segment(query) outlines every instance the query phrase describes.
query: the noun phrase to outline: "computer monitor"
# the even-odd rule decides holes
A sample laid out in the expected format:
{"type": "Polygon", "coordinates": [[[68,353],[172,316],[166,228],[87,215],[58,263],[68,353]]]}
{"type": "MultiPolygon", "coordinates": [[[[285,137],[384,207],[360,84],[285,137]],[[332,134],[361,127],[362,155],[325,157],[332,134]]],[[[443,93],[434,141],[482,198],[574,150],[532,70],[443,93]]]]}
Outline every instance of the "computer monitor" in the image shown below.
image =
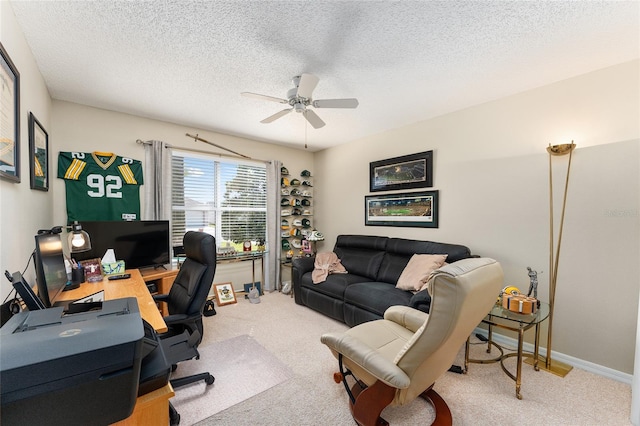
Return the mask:
{"type": "Polygon", "coordinates": [[[11,282],[13,286],[17,291],[21,297],[29,311],[33,311],[41,309],[46,309],[42,301],[33,291],[30,285],[26,281],[20,272],[15,272],[12,276],[11,282]]]}
{"type": "Polygon", "coordinates": [[[36,249],[35,252],[35,261],[36,277],[39,297],[47,308],[52,307],[52,301],[64,288],[68,281],[65,264],[60,234],[39,234],[35,236],[36,249]]]}
{"type": "Polygon", "coordinates": [[[170,246],[170,232],[169,221],[163,220],[155,221],[82,221],[82,228],[90,235],[92,250],[79,253],[74,253],[73,257],[77,260],[84,260],[98,258],[102,258],[108,249],[113,249],[117,260],[124,260],[126,269],[153,267],[171,263],[170,246]]]}

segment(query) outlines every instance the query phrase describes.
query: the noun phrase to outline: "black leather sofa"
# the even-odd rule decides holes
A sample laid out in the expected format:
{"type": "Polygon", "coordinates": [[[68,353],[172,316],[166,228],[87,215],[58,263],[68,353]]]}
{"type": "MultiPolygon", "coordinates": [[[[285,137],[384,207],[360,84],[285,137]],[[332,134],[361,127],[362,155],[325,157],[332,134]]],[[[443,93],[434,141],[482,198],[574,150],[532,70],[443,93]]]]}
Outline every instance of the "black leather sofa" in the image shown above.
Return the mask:
{"type": "Polygon", "coordinates": [[[311,275],[314,268],[314,258],[298,258],[293,260],[292,269],[292,278],[295,302],[300,305],[305,305],[332,318],[343,322],[350,326],[354,326],[364,322],[382,318],[386,309],[393,305],[403,305],[429,312],[430,298],[426,290],[415,293],[398,289],[394,286],[413,254],[447,254],[447,263],[451,263],[471,256],[470,250],[462,245],[375,236],[351,235],[341,235],[337,237],[334,250],[348,274],[329,274],[325,282],[313,284],[311,275]]]}

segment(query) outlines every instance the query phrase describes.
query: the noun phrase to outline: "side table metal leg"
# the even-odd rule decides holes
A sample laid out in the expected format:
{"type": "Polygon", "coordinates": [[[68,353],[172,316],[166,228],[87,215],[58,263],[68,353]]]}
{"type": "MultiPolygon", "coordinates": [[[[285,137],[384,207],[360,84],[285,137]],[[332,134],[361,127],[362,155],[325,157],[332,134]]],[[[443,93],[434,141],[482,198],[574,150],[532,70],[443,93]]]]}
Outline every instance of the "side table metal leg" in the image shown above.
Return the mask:
{"type": "Polygon", "coordinates": [[[520,392],[521,388],[522,359],[524,330],[521,326],[518,332],[518,338],[517,361],[516,385],[516,397],[520,400],[523,398],[520,392]]]}
{"type": "Polygon", "coordinates": [[[491,323],[489,323],[488,326],[488,334],[487,347],[486,351],[487,353],[491,353],[492,339],[492,327],[493,327],[491,323]]]}
{"type": "Polygon", "coordinates": [[[533,365],[535,371],[539,371],[539,364],[538,366],[539,358],[539,342],[540,330],[539,323],[537,323],[535,327],[535,333],[534,354],[533,365]]]}

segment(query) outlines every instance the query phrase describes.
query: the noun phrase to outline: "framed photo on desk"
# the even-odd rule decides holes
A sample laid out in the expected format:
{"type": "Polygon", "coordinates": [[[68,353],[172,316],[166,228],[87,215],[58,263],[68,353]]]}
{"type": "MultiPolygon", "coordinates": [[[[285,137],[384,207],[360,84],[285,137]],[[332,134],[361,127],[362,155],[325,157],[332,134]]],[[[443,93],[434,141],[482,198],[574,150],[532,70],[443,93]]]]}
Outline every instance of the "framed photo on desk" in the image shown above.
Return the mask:
{"type": "Polygon", "coordinates": [[[81,265],[85,272],[85,280],[88,282],[97,282],[103,280],[103,276],[101,266],[101,262],[99,258],[94,258],[96,259],[91,259],[83,261],[80,261],[80,265],[81,265]]]}

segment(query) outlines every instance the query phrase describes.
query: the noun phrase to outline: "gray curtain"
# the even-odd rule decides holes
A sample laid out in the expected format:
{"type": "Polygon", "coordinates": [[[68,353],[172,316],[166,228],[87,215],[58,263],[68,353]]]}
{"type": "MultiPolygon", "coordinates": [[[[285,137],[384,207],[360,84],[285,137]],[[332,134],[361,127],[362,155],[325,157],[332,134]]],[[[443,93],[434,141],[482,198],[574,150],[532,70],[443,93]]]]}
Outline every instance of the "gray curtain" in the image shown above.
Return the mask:
{"type": "Polygon", "coordinates": [[[280,268],[281,257],[280,240],[280,171],[282,164],[279,160],[273,160],[266,166],[267,178],[267,247],[268,252],[265,255],[265,274],[266,278],[265,291],[274,291],[279,290],[281,285],[280,268]]]}
{"type": "Polygon", "coordinates": [[[153,140],[144,142],[145,156],[144,181],[144,207],[143,220],[171,220],[171,149],[169,145],[161,141],[153,140]]]}

